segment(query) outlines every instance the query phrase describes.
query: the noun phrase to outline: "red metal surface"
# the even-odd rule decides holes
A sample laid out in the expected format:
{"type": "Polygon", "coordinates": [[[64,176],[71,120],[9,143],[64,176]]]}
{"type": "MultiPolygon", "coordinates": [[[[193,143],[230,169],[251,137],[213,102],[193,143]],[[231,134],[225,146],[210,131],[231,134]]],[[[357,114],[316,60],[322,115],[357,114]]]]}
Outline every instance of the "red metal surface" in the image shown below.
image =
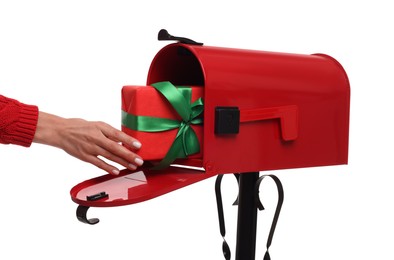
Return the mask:
{"type": "Polygon", "coordinates": [[[272,107],[268,108],[256,109],[242,110],[240,113],[240,123],[260,121],[262,120],[279,119],[279,122],[281,129],[282,140],[289,141],[297,139],[298,133],[298,106],[283,106],[281,107],[272,107]]]}
{"type": "Polygon", "coordinates": [[[120,206],[142,202],[159,196],[200,181],[215,176],[207,174],[203,171],[174,167],[170,167],[161,171],[151,171],[148,169],[143,169],[133,172],[126,169],[121,171],[118,176],[110,175],[105,175],[85,181],[73,187],[70,192],[72,200],[79,205],[97,207],[105,207],[120,206]],[[88,201],[86,196],[90,196],[102,192],[106,192],[109,197],[94,201],[88,201]]]}
{"type": "Polygon", "coordinates": [[[205,89],[204,137],[203,165],[208,173],[224,173],[257,171],[331,165],[346,164],[348,156],[348,144],[350,88],[346,73],[337,61],[326,55],[304,55],[201,46],[178,44],[170,44],[163,48],[153,60],[148,75],[147,84],[167,80],[179,85],[203,85],[205,89]],[[228,136],[214,135],[214,116],[216,106],[237,106],[242,111],[265,109],[290,106],[298,108],[298,120],[297,133],[287,140],[283,136],[283,124],[276,119],[263,120],[241,123],[239,134],[228,136]]]}

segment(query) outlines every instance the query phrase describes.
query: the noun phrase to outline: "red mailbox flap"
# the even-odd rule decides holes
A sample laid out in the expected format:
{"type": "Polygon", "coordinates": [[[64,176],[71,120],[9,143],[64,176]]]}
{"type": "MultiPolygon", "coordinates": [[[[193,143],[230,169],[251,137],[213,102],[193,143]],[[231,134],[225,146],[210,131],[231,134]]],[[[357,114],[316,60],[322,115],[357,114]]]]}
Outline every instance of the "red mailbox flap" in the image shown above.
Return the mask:
{"type": "Polygon", "coordinates": [[[191,45],[177,43],[168,45],[158,52],[152,62],[148,75],[147,84],[163,81],[170,81],[176,85],[199,85],[205,87],[203,165],[207,173],[220,173],[243,172],[305,167],[346,164],[348,155],[348,146],[350,87],[346,73],[337,61],[326,55],[304,55],[191,45]],[[234,107],[240,110],[239,132],[231,134],[215,134],[215,111],[216,107],[234,107]]]}
{"type": "Polygon", "coordinates": [[[295,140],[298,135],[298,106],[283,106],[281,107],[275,107],[256,109],[249,109],[240,111],[240,123],[260,121],[260,120],[279,119],[281,120],[279,122],[281,129],[282,140],[288,141],[295,140]]]}
{"type": "Polygon", "coordinates": [[[192,184],[214,176],[206,173],[200,170],[191,169],[176,167],[170,167],[164,170],[156,171],[143,168],[133,172],[126,169],[121,171],[118,176],[108,174],[82,182],[72,188],[70,192],[73,201],[80,205],[90,207],[107,207],[129,205],[149,200],[192,184]]]}

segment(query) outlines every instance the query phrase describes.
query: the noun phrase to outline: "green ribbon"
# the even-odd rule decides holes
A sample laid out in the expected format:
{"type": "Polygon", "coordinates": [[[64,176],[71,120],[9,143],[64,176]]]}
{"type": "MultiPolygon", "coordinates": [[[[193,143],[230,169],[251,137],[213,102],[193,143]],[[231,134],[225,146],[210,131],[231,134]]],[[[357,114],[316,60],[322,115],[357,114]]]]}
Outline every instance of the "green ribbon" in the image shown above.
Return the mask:
{"type": "Polygon", "coordinates": [[[186,158],[190,155],[200,152],[200,145],[196,134],[191,125],[195,125],[202,124],[202,118],[199,118],[203,111],[203,100],[200,98],[191,104],[192,89],[188,87],[176,87],[166,80],[165,82],[160,82],[150,85],[153,87],[163,95],[182,119],[181,121],[172,119],[161,118],[146,116],[139,116],[128,113],[122,110],[122,124],[128,128],[138,131],[149,132],[160,132],[179,128],[177,134],[170,148],[164,158],[156,165],[151,169],[163,169],[167,167],[178,158],[186,158]]]}

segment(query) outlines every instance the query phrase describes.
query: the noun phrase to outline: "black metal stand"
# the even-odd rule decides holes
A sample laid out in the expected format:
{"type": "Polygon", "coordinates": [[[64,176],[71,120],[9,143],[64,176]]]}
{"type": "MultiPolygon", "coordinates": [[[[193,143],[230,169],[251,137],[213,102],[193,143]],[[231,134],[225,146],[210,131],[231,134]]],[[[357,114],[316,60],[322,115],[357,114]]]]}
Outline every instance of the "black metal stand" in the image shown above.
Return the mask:
{"type": "Polygon", "coordinates": [[[251,172],[249,173],[244,173],[240,174],[239,181],[239,190],[237,231],[236,248],[236,260],[255,260],[256,242],[257,210],[258,212],[255,196],[255,189],[256,183],[259,177],[259,172],[251,172]]]}

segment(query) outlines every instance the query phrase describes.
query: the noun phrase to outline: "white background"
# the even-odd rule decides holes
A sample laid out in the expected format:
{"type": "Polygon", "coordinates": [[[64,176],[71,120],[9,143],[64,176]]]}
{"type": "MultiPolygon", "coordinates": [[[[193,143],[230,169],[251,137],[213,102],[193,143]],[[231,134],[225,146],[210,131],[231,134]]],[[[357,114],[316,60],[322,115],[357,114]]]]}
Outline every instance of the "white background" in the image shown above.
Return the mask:
{"type": "MultiPolygon", "coordinates": [[[[38,105],[41,110],[67,117],[79,117],[89,120],[102,120],[116,127],[120,126],[120,89],[124,84],[144,85],[151,59],[167,42],[157,42],[156,37],[159,30],[164,27],[173,35],[190,37],[207,45],[306,54],[320,52],[333,56],[345,67],[351,83],[351,115],[349,165],[273,172],[282,180],[285,190],[285,201],[270,252],[273,259],[394,259],[392,244],[394,239],[393,138],[393,51],[394,41],[392,35],[394,20],[390,1],[301,0],[253,1],[73,1],[6,1],[0,0],[0,93],[27,103],[38,105]]],[[[116,208],[91,208],[87,215],[100,218],[101,222],[94,226],[82,224],[75,217],[76,204],[70,200],[69,190],[76,184],[104,173],[93,166],[84,163],[55,148],[34,144],[28,149],[15,146],[0,146],[0,259],[190,259],[224,259],[222,255],[214,192],[214,178],[144,203],[116,208]]],[[[262,259],[269,227],[276,201],[275,192],[268,181],[265,198],[267,211],[259,214],[256,260],[262,259]]],[[[236,184],[232,177],[226,177],[223,184],[227,227],[227,238],[235,254],[236,207],[230,206],[236,196],[236,184]]]]}

